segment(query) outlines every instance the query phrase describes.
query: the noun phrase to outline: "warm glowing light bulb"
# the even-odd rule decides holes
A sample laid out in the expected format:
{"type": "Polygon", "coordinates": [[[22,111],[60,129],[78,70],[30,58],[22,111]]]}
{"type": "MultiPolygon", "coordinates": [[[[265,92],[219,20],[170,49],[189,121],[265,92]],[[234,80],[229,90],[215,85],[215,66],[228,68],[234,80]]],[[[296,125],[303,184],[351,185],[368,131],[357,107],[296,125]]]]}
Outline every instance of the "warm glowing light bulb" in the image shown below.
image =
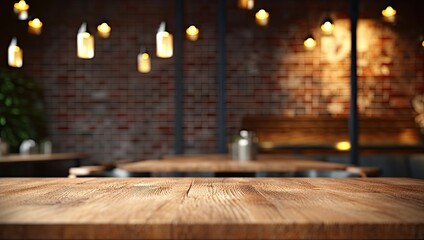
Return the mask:
{"type": "Polygon", "coordinates": [[[394,22],[395,20],[395,16],[397,12],[393,7],[389,6],[387,6],[383,11],[382,9],[382,14],[384,18],[385,21],[390,22],[394,22]]]}
{"type": "Polygon", "coordinates": [[[321,29],[323,33],[328,34],[332,34],[332,33],[334,29],[334,25],[331,21],[327,19],[327,21],[326,19],[322,25],[321,24],[321,29]]]}
{"type": "Polygon", "coordinates": [[[19,13],[24,11],[28,11],[29,7],[29,6],[24,0],[20,0],[19,2],[14,4],[14,9],[15,13],[19,13]]]}
{"type": "Polygon", "coordinates": [[[108,38],[110,36],[111,28],[106,22],[104,22],[102,23],[97,26],[97,30],[99,37],[104,38],[108,38]]]}
{"type": "Polygon", "coordinates": [[[315,40],[312,36],[308,36],[304,41],[304,45],[305,49],[310,50],[314,49],[316,45],[316,41],[315,40]]]}
{"type": "Polygon", "coordinates": [[[382,10],[382,15],[386,17],[390,17],[395,16],[397,11],[392,7],[391,6],[387,6],[386,9],[382,10]]]}
{"type": "Polygon", "coordinates": [[[86,59],[90,59],[94,57],[94,38],[87,30],[87,25],[84,21],[81,26],[78,32],[77,37],[77,55],[79,58],[86,59]]]}
{"type": "Polygon", "coordinates": [[[28,12],[29,6],[24,0],[20,0],[19,2],[14,4],[14,12],[19,16],[17,17],[21,20],[25,20],[28,19],[28,12]]]}
{"type": "Polygon", "coordinates": [[[23,66],[23,50],[18,46],[17,45],[17,39],[15,38],[13,38],[8,48],[8,64],[9,66],[19,68],[23,66]]]}
{"type": "Polygon", "coordinates": [[[199,35],[199,29],[193,25],[192,25],[186,29],[186,35],[188,39],[192,41],[196,41],[198,39],[199,35]]]}
{"type": "Polygon", "coordinates": [[[255,15],[256,19],[256,23],[261,26],[266,26],[268,24],[269,18],[269,13],[263,9],[260,9],[255,15]]]}
{"type": "Polygon", "coordinates": [[[151,71],[151,60],[149,54],[146,52],[141,51],[138,55],[137,58],[137,68],[140,73],[147,73],[151,71]]]}
{"type": "Polygon", "coordinates": [[[171,34],[165,30],[165,22],[161,22],[160,26],[156,35],[156,55],[161,58],[169,58],[173,56],[173,38],[172,34],[171,34]]]}
{"type": "Polygon", "coordinates": [[[346,141],[339,141],[341,142],[337,142],[335,146],[336,148],[337,149],[341,151],[346,151],[350,149],[351,147],[350,142],[346,141]]]}
{"type": "Polygon", "coordinates": [[[253,9],[254,5],[254,0],[239,0],[238,3],[239,8],[243,9],[247,9],[249,10],[253,9]]]}
{"type": "Polygon", "coordinates": [[[43,24],[40,20],[41,19],[36,18],[35,19],[28,21],[28,32],[32,34],[39,35],[41,34],[41,32],[43,24]]]}
{"type": "Polygon", "coordinates": [[[424,40],[423,41],[422,39],[421,44],[424,49],[424,40]]]}

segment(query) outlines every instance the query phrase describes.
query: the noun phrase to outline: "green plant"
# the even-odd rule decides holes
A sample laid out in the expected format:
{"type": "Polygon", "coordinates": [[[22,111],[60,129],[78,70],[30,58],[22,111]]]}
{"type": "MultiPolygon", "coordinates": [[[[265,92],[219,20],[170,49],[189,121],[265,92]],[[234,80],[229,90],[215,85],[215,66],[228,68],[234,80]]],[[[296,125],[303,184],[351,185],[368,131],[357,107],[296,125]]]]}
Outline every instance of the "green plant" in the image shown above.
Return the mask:
{"type": "Polygon", "coordinates": [[[42,90],[35,80],[18,72],[10,70],[0,70],[0,137],[2,141],[8,143],[10,148],[11,152],[17,152],[22,141],[26,139],[32,139],[38,142],[47,136],[45,116],[42,101],[42,90]]]}

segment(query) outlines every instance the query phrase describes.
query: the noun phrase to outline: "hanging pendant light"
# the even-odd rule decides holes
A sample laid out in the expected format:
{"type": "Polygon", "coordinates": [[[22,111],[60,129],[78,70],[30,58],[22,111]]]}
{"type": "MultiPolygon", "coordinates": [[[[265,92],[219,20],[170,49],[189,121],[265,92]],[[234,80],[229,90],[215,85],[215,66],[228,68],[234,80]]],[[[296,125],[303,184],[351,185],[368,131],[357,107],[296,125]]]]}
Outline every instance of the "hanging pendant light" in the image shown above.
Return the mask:
{"type": "Polygon", "coordinates": [[[161,22],[160,26],[156,35],[156,53],[158,57],[163,58],[169,58],[173,56],[173,35],[166,31],[166,27],[165,22],[161,22]]]}
{"type": "Polygon", "coordinates": [[[382,13],[384,21],[393,23],[395,21],[395,17],[397,12],[393,7],[389,5],[390,6],[387,6],[383,11],[382,9],[382,13]]]}
{"type": "Polygon", "coordinates": [[[192,41],[196,41],[198,39],[199,35],[199,30],[196,26],[192,25],[186,29],[186,36],[188,39],[192,41]]]}
{"type": "Polygon", "coordinates": [[[9,66],[19,68],[23,66],[23,50],[18,46],[17,45],[17,40],[15,36],[14,38],[12,38],[11,42],[8,48],[8,64],[9,66]]]}
{"type": "Polygon", "coordinates": [[[14,4],[14,12],[18,15],[18,19],[23,20],[27,20],[28,18],[28,12],[29,6],[24,0],[20,0],[20,1],[14,4]]]}
{"type": "Polygon", "coordinates": [[[42,30],[42,28],[43,24],[39,18],[35,18],[29,21],[28,22],[28,31],[30,34],[39,35],[41,34],[42,30]]]}
{"type": "Polygon", "coordinates": [[[246,9],[249,10],[253,9],[254,5],[254,0],[238,0],[238,7],[242,9],[246,9]]]}
{"type": "Polygon", "coordinates": [[[77,38],[77,55],[79,58],[86,59],[90,59],[94,57],[94,38],[88,31],[86,22],[83,22],[81,26],[78,31],[77,38]]]}
{"type": "Polygon", "coordinates": [[[320,27],[323,33],[327,35],[331,35],[332,34],[334,29],[334,25],[333,21],[330,17],[326,17],[322,23],[320,27]]]}
{"type": "Polygon", "coordinates": [[[151,59],[149,55],[146,50],[142,48],[140,51],[140,52],[137,57],[137,68],[140,73],[147,73],[151,71],[151,59]]]}
{"type": "Polygon", "coordinates": [[[315,48],[317,44],[315,40],[311,34],[310,34],[305,38],[304,42],[304,46],[306,50],[311,50],[315,48]]]}
{"type": "Polygon", "coordinates": [[[257,25],[261,26],[265,26],[268,25],[269,19],[269,13],[263,9],[260,9],[255,15],[255,17],[257,25]]]}
{"type": "Polygon", "coordinates": [[[109,38],[110,36],[111,28],[105,20],[104,22],[103,22],[97,26],[97,32],[99,37],[104,38],[109,38]]]}

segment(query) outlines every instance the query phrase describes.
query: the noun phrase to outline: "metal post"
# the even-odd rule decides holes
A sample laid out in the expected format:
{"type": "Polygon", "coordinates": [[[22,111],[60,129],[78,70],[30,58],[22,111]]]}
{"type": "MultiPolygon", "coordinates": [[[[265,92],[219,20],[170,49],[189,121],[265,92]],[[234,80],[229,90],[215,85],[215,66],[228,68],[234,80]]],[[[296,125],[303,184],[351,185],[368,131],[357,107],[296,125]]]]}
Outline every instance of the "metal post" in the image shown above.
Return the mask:
{"type": "Polygon", "coordinates": [[[358,165],[358,144],[359,126],[358,122],[357,99],[357,24],[358,16],[359,0],[350,0],[350,10],[351,32],[351,76],[350,81],[351,95],[350,104],[349,127],[349,134],[351,147],[350,152],[350,164],[358,165]]]}
{"type": "Polygon", "coordinates": [[[175,13],[176,19],[176,26],[174,46],[175,60],[175,144],[174,148],[175,154],[183,154],[184,152],[183,124],[183,117],[184,107],[183,102],[184,94],[183,67],[183,43],[184,21],[183,17],[184,5],[183,0],[175,0],[176,9],[175,13]]]}
{"type": "Polygon", "coordinates": [[[226,24],[226,0],[218,0],[218,4],[217,8],[218,14],[217,24],[218,28],[217,45],[217,149],[219,153],[226,153],[226,130],[225,117],[226,113],[225,100],[225,84],[226,46],[225,40],[226,24]]]}

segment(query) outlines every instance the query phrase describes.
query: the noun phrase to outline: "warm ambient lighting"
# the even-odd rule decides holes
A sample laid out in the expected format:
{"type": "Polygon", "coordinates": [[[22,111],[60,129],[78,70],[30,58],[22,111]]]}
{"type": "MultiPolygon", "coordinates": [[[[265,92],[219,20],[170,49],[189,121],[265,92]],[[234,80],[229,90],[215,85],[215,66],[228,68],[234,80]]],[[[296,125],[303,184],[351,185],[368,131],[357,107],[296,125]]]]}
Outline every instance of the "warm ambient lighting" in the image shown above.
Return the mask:
{"type": "Polygon", "coordinates": [[[198,39],[199,35],[199,30],[196,26],[192,25],[186,29],[186,35],[188,39],[192,41],[196,41],[198,39]]]}
{"type": "Polygon", "coordinates": [[[141,50],[137,57],[137,68],[140,73],[147,73],[151,71],[151,60],[149,55],[146,51],[142,50],[141,50]]]}
{"type": "Polygon", "coordinates": [[[238,3],[239,8],[244,9],[250,10],[253,9],[254,5],[254,0],[239,0],[238,3]]]}
{"type": "Polygon", "coordinates": [[[310,50],[314,49],[316,45],[316,42],[312,35],[308,35],[304,41],[304,45],[305,49],[310,50]]]}
{"type": "Polygon", "coordinates": [[[341,142],[337,142],[335,146],[337,150],[344,151],[346,151],[350,149],[351,147],[350,142],[346,141],[339,141],[341,142]]]}
{"type": "Polygon", "coordinates": [[[90,59],[94,57],[94,37],[88,32],[87,28],[87,24],[84,22],[79,29],[77,36],[77,55],[79,58],[86,59],[90,59]]]}
{"type": "Polygon", "coordinates": [[[326,18],[321,25],[321,28],[322,32],[329,35],[332,34],[333,30],[334,30],[334,26],[333,22],[331,18],[326,18]]]}
{"type": "Polygon", "coordinates": [[[43,23],[37,18],[34,19],[29,21],[28,22],[28,32],[35,35],[40,35],[42,30],[43,23]]]}
{"type": "Polygon", "coordinates": [[[161,22],[160,26],[156,35],[156,53],[158,57],[163,58],[169,58],[173,56],[173,35],[166,31],[166,27],[165,22],[161,22]]]}
{"type": "Polygon", "coordinates": [[[21,20],[26,20],[28,17],[28,12],[29,6],[24,0],[20,0],[19,2],[14,4],[14,11],[17,15],[18,13],[18,18],[21,20]]]}
{"type": "Polygon", "coordinates": [[[11,42],[8,48],[8,64],[9,66],[19,68],[23,66],[23,50],[18,46],[17,45],[17,39],[14,37],[11,41],[11,42]]]}
{"type": "Polygon", "coordinates": [[[382,9],[382,14],[384,18],[385,21],[390,22],[394,22],[395,20],[395,16],[397,12],[393,7],[389,6],[387,6],[383,11],[382,9]]]}
{"type": "Polygon", "coordinates": [[[422,39],[421,44],[424,49],[424,40],[423,41],[422,39]]]}
{"type": "Polygon", "coordinates": [[[269,18],[269,13],[264,10],[265,9],[260,9],[255,15],[256,19],[256,23],[261,26],[266,26],[268,24],[269,18]]]}
{"type": "Polygon", "coordinates": [[[97,27],[97,32],[99,37],[104,38],[108,38],[110,36],[111,28],[106,22],[104,22],[100,24],[97,27]]]}

